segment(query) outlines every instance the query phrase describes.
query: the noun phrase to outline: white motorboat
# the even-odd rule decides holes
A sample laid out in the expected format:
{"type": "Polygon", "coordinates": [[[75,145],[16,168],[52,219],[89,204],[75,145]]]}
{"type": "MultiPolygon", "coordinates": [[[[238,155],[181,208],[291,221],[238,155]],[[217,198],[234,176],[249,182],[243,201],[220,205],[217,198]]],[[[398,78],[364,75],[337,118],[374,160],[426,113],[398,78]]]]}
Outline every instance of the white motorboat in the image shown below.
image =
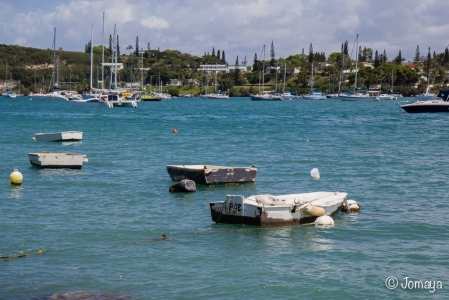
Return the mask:
{"type": "Polygon", "coordinates": [[[83,164],[88,162],[86,155],[80,154],[57,153],[43,152],[33,152],[28,154],[31,165],[43,168],[60,168],[81,169],[83,164]]]}
{"type": "Polygon", "coordinates": [[[429,84],[430,71],[429,69],[428,81],[428,85],[425,92],[421,94],[415,95],[415,99],[418,100],[429,100],[436,97],[437,95],[433,93],[430,92],[430,90],[433,86],[433,84],[429,84]]]}
{"type": "Polygon", "coordinates": [[[312,91],[310,94],[304,95],[301,97],[305,100],[326,100],[326,96],[321,92],[316,91],[312,91]]]}
{"type": "Polygon", "coordinates": [[[381,100],[397,100],[397,96],[396,96],[389,94],[379,94],[378,98],[381,100]]]}
{"type": "Polygon", "coordinates": [[[318,217],[326,215],[331,216],[338,214],[347,198],[347,193],[341,192],[312,192],[310,193],[293,194],[276,196],[266,194],[264,195],[254,195],[246,198],[241,195],[227,195],[226,200],[210,203],[211,219],[217,223],[242,224],[264,226],[274,226],[313,223],[318,217]]]}
{"type": "Polygon", "coordinates": [[[83,134],[83,132],[77,131],[66,131],[62,132],[44,133],[36,133],[34,138],[38,141],[48,141],[46,142],[53,141],[77,141],[82,140],[83,134]]]}
{"type": "Polygon", "coordinates": [[[297,93],[293,94],[292,92],[284,92],[280,95],[283,101],[284,100],[289,100],[298,99],[302,97],[296,94],[297,93]]]}
{"type": "Polygon", "coordinates": [[[419,100],[413,103],[407,104],[401,106],[402,109],[409,113],[422,113],[445,112],[449,112],[449,89],[440,90],[436,97],[432,98],[428,100],[419,100]]]}

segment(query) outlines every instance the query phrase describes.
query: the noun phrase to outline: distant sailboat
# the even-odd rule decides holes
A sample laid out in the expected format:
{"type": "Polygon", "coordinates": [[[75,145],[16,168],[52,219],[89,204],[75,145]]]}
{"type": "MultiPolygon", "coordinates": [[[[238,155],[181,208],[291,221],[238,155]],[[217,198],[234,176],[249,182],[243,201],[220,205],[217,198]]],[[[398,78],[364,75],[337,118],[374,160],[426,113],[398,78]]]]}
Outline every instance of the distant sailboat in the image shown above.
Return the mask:
{"type": "MultiPolygon", "coordinates": [[[[259,84],[259,93],[254,95],[250,95],[251,100],[256,101],[281,101],[284,99],[279,95],[274,95],[265,91],[264,88],[264,83],[265,63],[265,44],[263,47],[263,51],[261,57],[263,62],[262,73],[262,91],[260,91],[260,81],[259,84]]],[[[260,80],[260,75],[259,78],[260,80]]]]}
{"type": "Polygon", "coordinates": [[[308,100],[326,100],[326,96],[322,94],[322,92],[313,91],[313,76],[314,70],[313,63],[312,61],[311,70],[311,80],[310,84],[311,88],[311,93],[307,95],[303,95],[303,99],[308,100]]]}
{"type": "Polygon", "coordinates": [[[339,96],[343,100],[351,101],[360,100],[366,100],[364,101],[371,100],[380,100],[380,98],[375,96],[370,96],[369,94],[365,93],[358,92],[357,83],[358,64],[357,66],[358,58],[358,33],[356,36],[356,44],[355,65],[355,77],[354,88],[354,92],[350,94],[339,96]]]}
{"type": "Polygon", "coordinates": [[[107,101],[106,97],[105,97],[100,94],[96,94],[92,92],[93,88],[92,86],[92,82],[93,58],[93,24],[91,28],[90,55],[90,92],[87,97],[87,99],[79,99],[71,100],[70,103],[75,106],[94,107],[98,107],[113,108],[113,103],[107,101]]]}
{"type": "Polygon", "coordinates": [[[116,25],[114,25],[113,48],[111,58],[112,60],[110,70],[110,89],[96,89],[92,88],[92,91],[99,94],[101,99],[107,101],[113,105],[113,107],[128,107],[137,108],[137,102],[134,96],[129,90],[125,89],[119,89],[117,86],[117,75],[118,71],[117,64],[117,47],[118,49],[117,40],[117,30],[116,25]]]}

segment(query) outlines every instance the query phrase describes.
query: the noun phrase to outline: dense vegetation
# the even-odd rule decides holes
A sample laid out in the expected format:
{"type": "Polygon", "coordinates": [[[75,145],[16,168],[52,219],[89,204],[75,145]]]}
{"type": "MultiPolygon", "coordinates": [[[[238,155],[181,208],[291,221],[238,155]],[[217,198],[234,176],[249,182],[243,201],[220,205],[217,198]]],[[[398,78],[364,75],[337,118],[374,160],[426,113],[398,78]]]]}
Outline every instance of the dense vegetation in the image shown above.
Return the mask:
{"type": "MultiPolygon", "coordinates": [[[[313,76],[313,89],[328,92],[354,88],[355,73],[346,74],[340,87],[341,71],[343,65],[345,70],[352,70],[356,67],[342,44],[342,53],[332,53],[326,58],[324,53],[309,51],[309,54],[297,54],[275,60],[273,43],[269,60],[262,61],[257,59],[257,54],[254,55],[253,65],[249,64],[248,72],[234,71],[217,75],[218,90],[229,91],[231,96],[248,95],[259,91],[259,83],[263,76],[266,90],[280,90],[285,86],[285,90],[295,90],[299,93],[310,93],[311,77],[313,76]],[[260,76],[263,65],[275,67],[272,72],[267,72],[260,76]],[[296,76],[292,71],[296,68],[301,71],[296,76]],[[328,65],[322,67],[318,64],[326,61],[328,65]],[[273,71],[278,67],[278,72],[273,71]]],[[[214,48],[212,54],[206,53],[200,57],[174,50],[147,50],[142,52],[132,51],[132,47],[128,46],[127,52],[120,55],[118,61],[125,65],[119,74],[119,81],[123,83],[132,81],[139,82],[143,81],[146,85],[158,85],[160,79],[165,90],[173,95],[192,93],[197,94],[204,90],[207,82],[211,83],[214,79],[203,72],[198,70],[201,64],[225,64],[224,51],[215,53],[214,48]],[[183,82],[183,87],[169,87],[165,85],[175,78],[183,82]],[[196,79],[201,85],[187,84],[187,79],[196,79]],[[141,71],[142,66],[145,70],[141,71]]],[[[47,49],[38,49],[13,45],[0,45],[0,68],[8,78],[20,83],[22,93],[42,89],[46,91],[52,88],[50,84],[53,71],[54,54],[56,54],[58,63],[57,81],[60,87],[70,88],[82,92],[89,89],[90,73],[90,45],[88,44],[84,53],[47,49]]],[[[401,53],[389,63],[386,58],[386,54],[380,55],[376,51],[373,59],[373,50],[364,48],[359,54],[359,71],[357,75],[357,87],[367,87],[380,84],[383,91],[388,91],[392,87],[405,95],[411,95],[423,92],[428,84],[426,80],[420,81],[420,75],[427,75],[437,90],[443,84],[447,84],[446,72],[449,68],[449,56],[445,53],[430,55],[430,49],[427,57],[416,56],[412,66],[403,66],[401,53]],[[363,67],[362,62],[370,62],[374,67],[363,67]]],[[[98,88],[101,75],[102,46],[96,46],[92,49],[94,53],[93,85],[98,88]]],[[[110,49],[105,47],[105,62],[110,62],[110,49]]],[[[105,67],[105,87],[109,82],[109,69],[105,67]]],[[[246,63],[246,57],[241,63],[237,57],[235,65],[246,63]]]]}

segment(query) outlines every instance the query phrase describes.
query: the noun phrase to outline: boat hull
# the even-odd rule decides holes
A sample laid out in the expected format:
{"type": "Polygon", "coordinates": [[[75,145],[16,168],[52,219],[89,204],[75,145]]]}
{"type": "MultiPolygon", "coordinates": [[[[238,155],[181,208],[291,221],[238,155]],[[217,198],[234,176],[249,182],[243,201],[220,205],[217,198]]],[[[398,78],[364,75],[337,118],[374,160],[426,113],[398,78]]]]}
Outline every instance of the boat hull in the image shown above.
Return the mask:
{"type": "Polygon", "coordinates": [[[88,107],[101,108],[113,108],[113,107],[112,103],[99,100],[100,99],[85,99],[81,100],[72,100],[70,101],[71,105],[76,106],[88,107]]]}
{"type": "Polygon", "coordinates": [[[123,100],[125,101],[113,101],[112,103],[113,107],[124,107],[137,108],[137,102],[135,101],[127,101],[123,100]]]}
{"type": "Polygon", "coordinates": [[[82,140],[83,132],[75,131],[68,131],[64,132],[46,133],[39,133],[35,134],[35,139],[38,141],[75,141],[82,140]]]}
{"type": "Polygon", "coordinates": [[[303,98],[305,100],[326,100],[326,96],[324,95],[303,95],[302,99],[303,98]]]}
{"type": "Polygon", "coordinates": [[[449,112],[449,102],[440,100],[436,100],[432,101],[430,100],[428,101],[418,102],[401,106],[402,110],[403,109],[408,113],[430,113],[445,112],[449,112]]]}
{"type": "Polygon", "coordinates": [[[340,96],[339,98],[344,101],[379,101],[380,99],[379,97],[367,96],[360,96],[354,95],[356,96],[347,95],[349,96],[340,96]]]}
{"type": "Polygon", "coordinates": [[[239,183],[254,182],[256,177],[257,168],[253,167],[233,167],[202,165],[179,165],[177,166],[171,165],[166,166],[169,176],[175,181],[179,181],[185,179],[189,179],[198,184],[212,185],[216,184],[239,183]]]}
{"type": "Polygon", "coordinates": [[[283,98],[281,96],[267,95],[252,95],[250,97],[252,101],[283,101],[283,98]]]}
{"type": "Polygon", "coordinates": [[[277,201],[275,197],[268,195],[245,197],[238,195],[227,195],[226,201],[210,202],[210,208],[212,220],[217,223],[254,225],[259,226],[275,226],[294,225],[309,224],[314,222],[320,215],[334,216],[338,214],[341,209],[342,205],[346,200],[347,193],[319,192],[313,193],[299,194],[279,196],[277,201]],[[256,200],[259,197],[272,197],[275,202],[263,202],[256,200]],[[312,205],[315,209],[306,209],[312,205]],[[316,211],[321,211],[321,214],[315,214],[316,211]]]}
{"type": "Polygon", "coordinates": [[[58,168],[81,169],[83,163],[88,162],[86,155],[80,154],[53,153],[42,152],[44,153],[30,153],[28,154],[30,162],[33,166],[36,166],[42,168],[49,168],[54,169],[58,168]]]}

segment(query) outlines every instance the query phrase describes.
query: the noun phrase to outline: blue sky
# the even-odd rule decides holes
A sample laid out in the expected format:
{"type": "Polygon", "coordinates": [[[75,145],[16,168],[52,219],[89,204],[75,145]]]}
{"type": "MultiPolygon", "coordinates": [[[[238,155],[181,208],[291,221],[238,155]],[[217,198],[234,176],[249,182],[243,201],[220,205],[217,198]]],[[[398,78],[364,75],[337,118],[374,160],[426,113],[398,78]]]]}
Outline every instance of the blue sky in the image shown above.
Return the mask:
{"type": "Polygon", "coordinates": [[[307,0],[302,1],[294,0],[271,1],[265,0],[229,0],[223,1],[207,0],[172,0],[160,1],[138,0],[0,0],[2,11],[0,22],[0,44],[15,44],[38,48],[52,48],[54,27],[57,31],[56,46],[71,51],[82,51],[90,39],[91,23],[94,27],[94,45],[101,44],[102,17],[105,11],[105,45],[116,24],[122,53],[129,44],[135,47],[136,36],[139,36],[139,47],[146,49],[149,42],[152,49],[174,49],[200,56],[207,52],[212,52],[212,48],[224,50],[228,63],[234,63],[238,54],[240,62],[246,56],[251,63],[256,52],[259,57],[264,44],[267,48],[267,54],[273,40],[277,58],[308,51],[311,42],[314,52],[324,52],[328,55],[339,51],[342,43],[347,40],[351,48],[356,35],[359,34],[359,45],[377,50],[382,54],[385,48],[389,60],[394,58],[401,49],[402,57],[412,60],[418,44],[422,55],[426,55],[428,47],[440,54],[449,45],[449,23],[446,13],[449,9],[449,1],[445,0],[307,0]]]}

